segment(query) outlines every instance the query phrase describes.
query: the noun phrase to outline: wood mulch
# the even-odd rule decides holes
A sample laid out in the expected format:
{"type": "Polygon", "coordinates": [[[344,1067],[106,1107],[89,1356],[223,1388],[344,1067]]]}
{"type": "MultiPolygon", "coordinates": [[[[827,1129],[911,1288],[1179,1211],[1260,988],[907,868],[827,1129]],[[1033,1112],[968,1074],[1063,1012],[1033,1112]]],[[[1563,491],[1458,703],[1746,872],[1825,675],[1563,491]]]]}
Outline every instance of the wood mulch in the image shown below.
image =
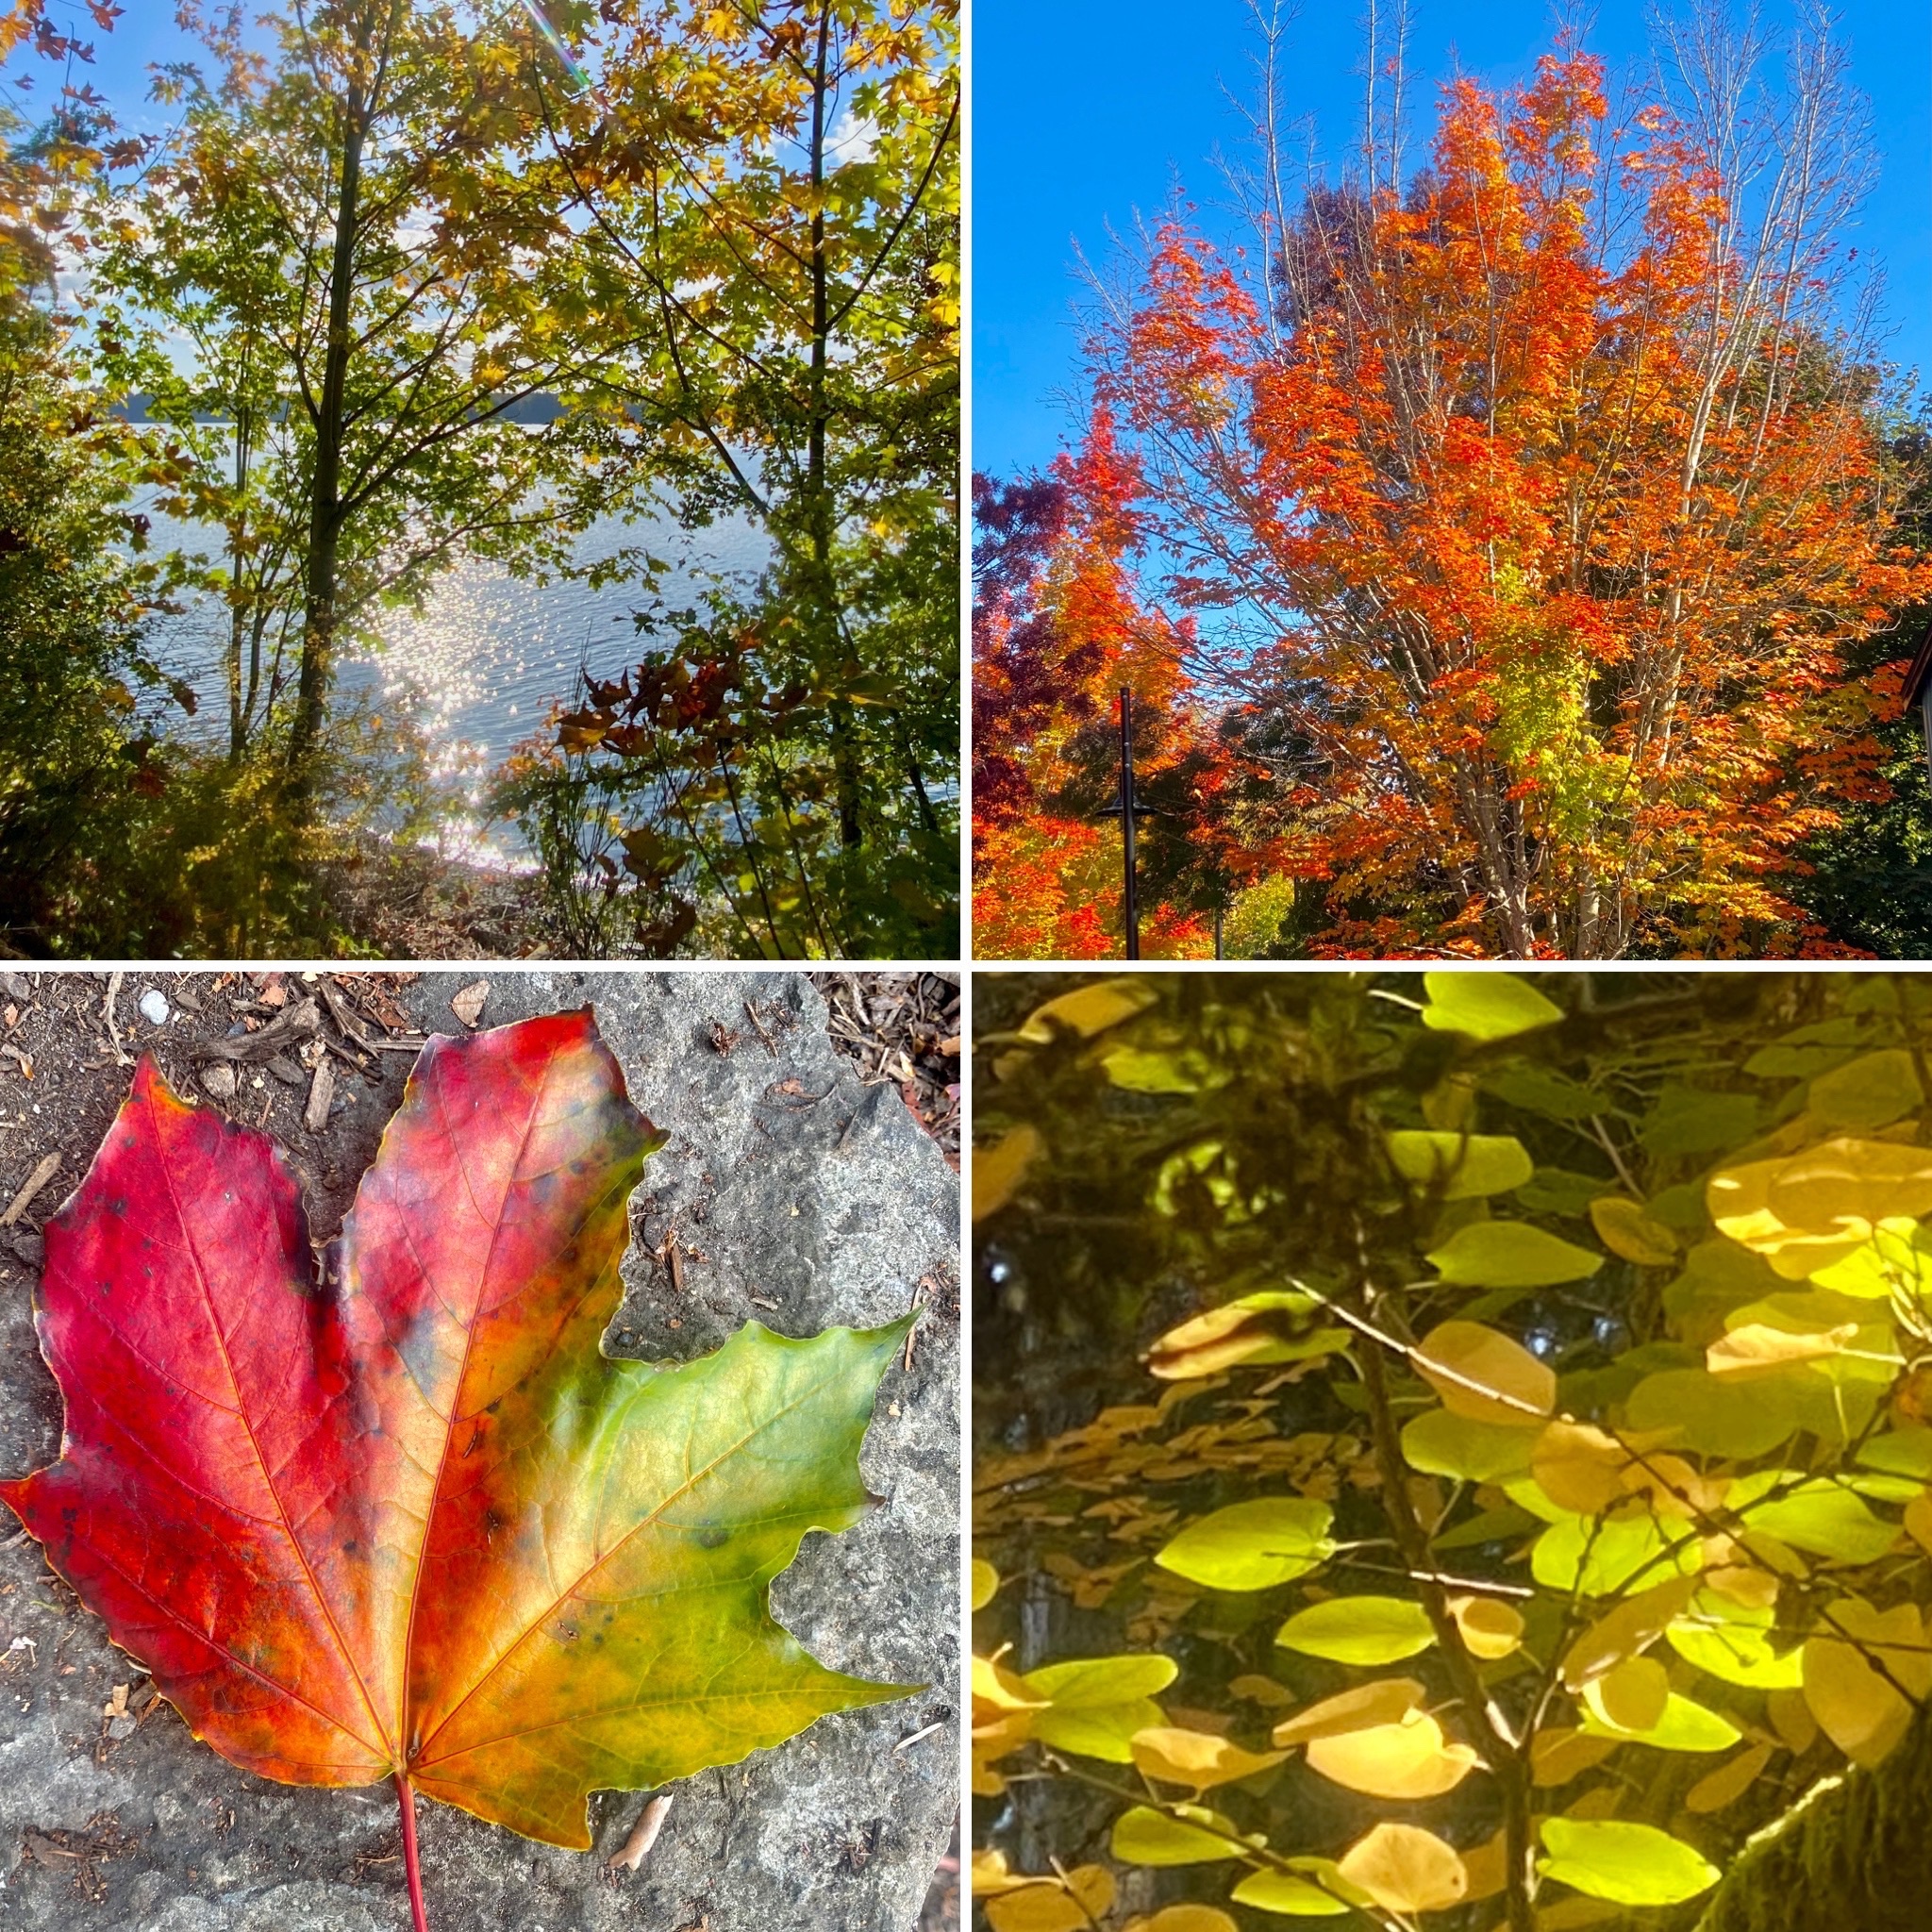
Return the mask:
{"type": "Polygon", "coordinates": [[[857,1067],[862,1083],[891,1085],[957,1172],[960,1165],[960,989],[958,974],[921,971],[912,973],[826,971],[810,975],[829,1007],[828,1028],[834,1046],[857,1067]]]}

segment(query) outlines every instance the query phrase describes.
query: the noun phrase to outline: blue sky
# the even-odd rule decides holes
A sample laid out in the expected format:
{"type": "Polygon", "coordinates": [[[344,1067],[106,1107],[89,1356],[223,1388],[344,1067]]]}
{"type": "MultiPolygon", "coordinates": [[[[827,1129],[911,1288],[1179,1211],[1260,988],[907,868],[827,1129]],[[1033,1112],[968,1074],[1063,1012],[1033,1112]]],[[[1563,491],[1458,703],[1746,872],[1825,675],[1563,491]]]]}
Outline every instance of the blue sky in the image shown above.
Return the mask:
{"type": "MultiPolygon", "coordinates": [[[[1226,93],[1251,94],[1255,40],[1244,0],[975,0],[973,29],[974,165],[973,458],[975,468],[1004,474],[1047,462],[1070,433],[1066,392],[1077,378],[1076,245],[1097,265],[1109,259],[1108,230],[1131,235],[1137,216],[1158,217],[1178,185],[1212,230],[1224,189],[1211,157],[1239,149],[1245,130],[1226,93]]],[[[1857,83],[1870,98],[1882,172],[1853,242],[1886,266],[1888,353],[1932,387],[1932,10],[1924,0],[1837,0],[1857,83]]],[[[1434,84],[1457,70],[1499,86],[1526,75],[1553,38],[1553,11],[1546,0],[1413,0],[1409,64],[1420,104],[1432,108],[1434,84]]],[[[1361,0],[1308,0],[1291,36],[1290,111],[1313,115],[1326,154],[1350,142],[1358,124],[1361,0]]],[[[1636,0],[1602,0],[1589,42],[1616,71],[1643,54],[1645,8],[1636,0]]],[[[1783,0],[1765,0],[1764,16],[1776,26],[1790,17],[1783,0]]]]}

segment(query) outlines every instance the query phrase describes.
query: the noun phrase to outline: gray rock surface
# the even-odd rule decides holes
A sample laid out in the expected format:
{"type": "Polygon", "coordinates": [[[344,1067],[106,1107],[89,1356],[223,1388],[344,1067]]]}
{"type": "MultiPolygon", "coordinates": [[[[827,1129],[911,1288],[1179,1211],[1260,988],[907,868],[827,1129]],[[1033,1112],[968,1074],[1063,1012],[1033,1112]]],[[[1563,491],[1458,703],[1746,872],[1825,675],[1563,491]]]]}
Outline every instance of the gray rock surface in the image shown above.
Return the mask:
{"type": "MultiPolygon", "coordinates": [[[[880,1507],[841,1537],[812,1536],[773,1591],[775,1613],[822,1661],[859,1675],[930,1686],[908,1699],[824,1719],[785,1745],[680,1784],[658,1846],[637,1874],[607,1867],[643,1807],[642,1796],[601,1792],[592,1799],[593,1853],[561,1853],[433,1804],[422,1807],[424,1877],[434,1932],[900,1932],[912,1925],[958,1807],[958,1239],[956,1177],[890,1089],[862,1090],[825,1039],[821,997],[801,974],[519,972],[494,968],[480,1025],[591,1003],[639,1106],[672,1137],[634,1197],[625,1299],[605,1342],[611,1353],[671,1360],[705,1353],[749,1317],[791,1335],[894,1319],[922,1292],[929,1305],[911,1355],[886,1374],[861,1466],[880,1507]]],[[[251,1778],[197,1743],[164,1703],[132,1719],[103,1714],[119,1684],[139,1711],[146,1681],[0,1511],[0,1924],[57,1932],[399,1932],[409,1924],[391,1789],[328,1792],[251,1778]]],[[[33,1230],[75,1183],[127,1085],[101,1025],[105,974],[6,974],[9,1038],[35,1061],[31,1083],[0,1069],[0,1206],[50,1148],[64,1157],[58,1176],[0,1241],[0,1474],[20,1475],[58,1454],[60,1403],[30,1327],[33,1230]]],[[[302,1089],[244,1068],[228,1110],[280,1134],[305,1180],[317,1240],[333,1234],[400,1093],[409,1057],[388,1053],[368,1076],[343,1072],[327,1126],[305,1130],[302,1089]]],[[[117,1004],[121,1041],[154,1050],[178,1091],[201,1092],[186,1044],[225,1030],[232,993],[206,975],[129,975],[117,1004]],[[158,1027],[138,1018],[135,1001],[150,986],[166,993],[172,1017],[158,1027]]],[[[448,1002],[475,972],[383,983],[424,1030],[460,1031],[448,1002]]]]}

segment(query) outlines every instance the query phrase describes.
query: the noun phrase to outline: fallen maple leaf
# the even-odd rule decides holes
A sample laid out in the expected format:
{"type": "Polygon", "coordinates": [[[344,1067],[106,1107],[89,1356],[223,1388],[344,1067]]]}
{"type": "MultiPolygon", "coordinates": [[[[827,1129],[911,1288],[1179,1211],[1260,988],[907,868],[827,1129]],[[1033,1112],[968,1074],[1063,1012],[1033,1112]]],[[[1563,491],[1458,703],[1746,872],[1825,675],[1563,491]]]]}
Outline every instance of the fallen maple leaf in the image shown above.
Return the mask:
{"type": "Polygon", "coordinates": [[[790,1340],[750,1323],[708,1358],[664,1367],[602,1357],[599,1338],[620,1297],[629,1195],[659,1137],[627,1101],[621,1071],[585,1011],[427,1044],[317,1283],[298,1190],[270,1139],[175,1097],[147,1058],[79,1189],[48,1224],[38,1334],[67,1402],[61,1459],[0,1490],[66,1579],[206,1741],[240,1766],[284,1782],[346,1787],[395,1779],[414,1923],[426,1928],[414,1834],[416,1790],[544,1841],[585,1850],[591,1789],[649,1789],[785,1740],[824,1713],[906,1694],[819,1666],[769,1615],[767,1590],[809,1528],[845,1528],[869,1506],[856,1461],[879,1379],[908,1324],[790,1340]]]}

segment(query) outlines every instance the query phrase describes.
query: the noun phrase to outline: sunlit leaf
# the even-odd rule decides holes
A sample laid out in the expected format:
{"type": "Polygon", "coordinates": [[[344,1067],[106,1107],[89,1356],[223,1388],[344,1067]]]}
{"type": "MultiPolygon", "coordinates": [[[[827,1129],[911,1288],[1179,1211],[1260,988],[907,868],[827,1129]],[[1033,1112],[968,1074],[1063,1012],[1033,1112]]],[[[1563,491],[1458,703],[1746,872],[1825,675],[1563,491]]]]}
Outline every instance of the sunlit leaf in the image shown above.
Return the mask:
{"type": "Polygon", "coordinates": [[[1229,1820],[1203,1807],[1183,1805],[1175,1807],[1177,1816],[1147,1807],[1133,1807],[1120,1815],[1113,1827],[1110,1841],[1113,1856],[1124,1863],[1161,1867],[1222,1861],[1241,1857],[1245,1840],[1229,1820]]]}
{"type": "Polygon", "coordinates": [[[1328,1532],[1334,1514],[1326,1504],[1303,1498],[1267,1498],[1224,1507],[1189,1525],[1156,1554],[1155,1562],[1168,1571],[1212,1589],[1240,1591],[1270,1589],[1309,1572],[1334,1554],[1328,1532]]]}
{"type": "Polygon", "coordinates": [[[1735,1379],[1759,1379],[1768,1372],[1833,1357],[1857,1340],[1859,1330],[1856,1324],[1841,1324],[1823,1333],[1794,1333],[1761,1324],[1746,1324],[1729,1331],[1707,1350],[1707,1366],[1712,1375],[1735,1379]]]}
{"type": "Polygon", "coordinates": [[[1198,1792],[1219,1785],[1235,1782],[1269,1769],[1284,1760],[1285,1751],[1252,1754],[1221,1736],[1160,1724],[1139,1731],[1131,1740],[1132,1762],[1148,1780],[1187,1786],[1198,1792]]]}
{"type": "Polygon", "coordinates": [[[1446,1740],[1437,1720],[1421,1711],[1412,1709],[1400,1722],[1311,1739],[1306,1747],[1308,1767],[1346,1788],[1380,1798],[1408,1800],[1435,1797],[1455,1789],[1478,1763],[1477,1754],[1469,1746],[1446,1740]]]}
{"type": "Polygon", "coordinates": [[[1423,1023],[1432,1029],[1457,1032],[1480,1043],[1491,1043],[1562,1021],[1563,1011],[1522,978],[1503,972],[1474,972],[1467,970],[1427,973],[1423,976],[1429,1003],[1423,1011],[1423,1023]]]}
{"type": "Polygon", "coordinates": [[[1545,1818],[1538,1827],[1548,1855],[1538,1863],[1542,1876],[1595,1897],[1628,1906],[1657,1906],[1681,1903],[1706,1891],[1719,1880],[1721,1873],[1691,1846],[1651,1825],[1629,1822],[1545,1818]]]}
{"type": "Polygon", "coordinates": [[[1376,1596],[1346,1596],[1308,1606],[1286,1621],[1276,1632],[1275,1643],[1301,1653],[1346,1664],[1371,1666],[1400,1660],[1424,1650],[1436,1641],[1433,1626],[1421,1605],[1407,1600],[1376,1596]]]}
{"type": "Polygon", "coordinates": [[[1386,1142],[1392,1165],[1400,1175],[1448,1201],[1476,1198],[1517,1189],[1531,1177],[1535,1164],[1516,1138],[1419,1130],[1400,1130],[1388,1133],[1386,1142]]]}
{"type": "Polygon", "coordinates": [[[1115,1881],[1103,1866],[1084,1865],[1070,1872],[1064,1884],[1056,1875],[985,1898],[981,1908],[994,1932],[1086,1932],[1112,1905],[1116,1890],[1115,1881]]]}
{"type": "Polygon", "coordinates": [[[1883,1612],[1862,1599],[1846,1596],[1829,1606],[1803,1647],[1804,1696],[1822,1729],[1856,1763],[1869,1767],[1881,1761],[1902,1739],[1912,1721],[1915,1704],[1932,1691],[1932,1659],[1923,1615],[1916,1605],[1904,1602],[1883,1612]]]}
{"type": "Polygon", "coordinates": [[[1409,1913],[1446,1908],[1460,1902],[1469,1890],[1468,1875],[1459,1854],[1432,1833],[1413,1825],[1385,1822],[1376,1824],[1338,1860],[1341,1874],[1391,1912],[1409,1913]]]}
{"type": "Polygon", "coordinates": [[[1184,1904],[1165,1907],[1149,1917],[1136,1916],[1125,1923],[1121,1932],[1241,1932],[1235,1922],[1228,1914],[1216,1908],[1199,1905],[1184,1904]]]}
{"type": "Polygon", "coordinates": [[[998,1590],[1000,1578],[997,1572],[992,1565],[975,1557],[971,1564],[972,1609],[976,1612],[989,1605],[998,1590]]]}
{"type": "Polygon", "coordinates": [[[1528,1471],[1536,1437],[1524,1426],[1529,1418],[1508,1424],[1482,1423],[1445,1407],[1427,1408],[1405,1424],[1400,1436],[1405,1458],[1416,1470],[1475,1482],[1490,1482],[1528,1471]]]}
{"type": "Polygon", "coordinates": [[[1752,1689],[1771,1690],[1798,1687],[1803,1681],[1802,1649],[1794,1647],[1782,1654],[1774,1648],[1768,1629],[1742,1623],[1705,1618],[1674,1620],[1666,1633],[1672,1648],[1688,1662],[1721,1680],[1752,1689]]]}
{"type": "MultiPolygon", "coordinates": [[[[1617,1675],[1591,1684],[1585,1692],[1589,1707],[1581,1722],[1586,1735],[1605,1735],[1663,1750],[1696,1753],[1726,1751],[1740,1739],[1740,1731],[1727,1720],[1679,1692],[1669,1691],[1654,1724],[1625,1726],[1611,1720],[1603,1705],[1604,1690],[1617,1675]]],[[[1641,1671],[1655,1664],[1650,1657],[1629,1659],[1620,1671],[1641,1671]]]]}
{"type": "Polygon", "coordinates": [[[1052,1664],[1026,1674],[1020,1682],[1028,1696],[1046,1700],[1048,1707],[1033,1718],[1032,1734],[1050,1747],[1116,1764],[1131,1762],[1133,1735],[1163,1721],[1159,1707],[1149,1700],[1174,1681],[1178,1668],[1171,1657],[1156,1654],[1131,1654],[1052,1664]]]}
{"type": "Polygon", "coordinates": [[[1451,1413],[1477,1423],[1523,1427],[1540,1427],[1555,1407],[1557,1383],[1554,1372],[1511,1339],[1481,1324],[1452,1319],[1430,1329],[1412,1357],[1416,1371],[1430,1384],[1451,1413]]]}
{"type": "Polygon", "coordinates": [[[1461,1595],[1449,1598],[1448,1607],[1455,1619],[1466,1648],[1480,1660],[1496,1660],[1512,1654],[1521,1644],[1526,1625],[1524,1616],[1513,1605],[1502,1599],[1484,1595],[1461,1595]]]}
{"type": "Polygon", "coordinates": [[[1794,1280],[1852,1255],[1871,1239],[1876,1226],[1887,1219],[1918,1217],[1932,1209],[1932,1152],[1891,1142],[1844,1138],[1796,1154],[1722,1170],[1707,1183],[1707,1202],[1713,1221],[1723,1234],[1765,1256],[1778,1274],[1794,1280]]]}
{"type": "Polygon", "coordinates": [[[1160,1337],[1148,1351],[1148,1368],[1155,1376],[1167,1380],[1195,1379],[1241,1364],[1268,1364],[1308,1359],[1347,1347],[1352,1340],[1351,1331],[1338,1325],[1323,1325],[1317,1318],[1321,1304],[1312,1296],[1291,1291],[1269,1291],[1249,1295],[1188,1320],[1160,1337]]]}
{"type": "Polygon", "coordinates": [[[1276,1726],[1272,1740],[1277,1745],[1288,1746],[1380,1725],[1398,1724],[1420,1706],[1424,1694],[1423,1684],[1413,1678],[1395,1678],[1358,1685],[1309,1707],[1276,1726]]]}
{"type": "Polygon", "coordinates": [[[1314,1878],[1270,1871],[1257,1872],[1243,1879],[1230,1895],[1233,1902],[1274,1914],[1298,1917],[1337,1917],[1352,1913],[1355,1907],[1346,1896],[1338,1895],[1343,1889],[1338,1867],[1327,1883],[1318,1883],[1314,1878]]]}
{"type": "Polygon", "coordinates": [[[1143,977],[1119,976],[1080,988],[1048,1001],[1033,1011],[1018,1030],[1020,1037],[1036,1044],[1048,1045],[1063,1032],[1089,1039],[1134,1017],[1157,1002],[1158,995],[1154,984],[1143,977]]]}

